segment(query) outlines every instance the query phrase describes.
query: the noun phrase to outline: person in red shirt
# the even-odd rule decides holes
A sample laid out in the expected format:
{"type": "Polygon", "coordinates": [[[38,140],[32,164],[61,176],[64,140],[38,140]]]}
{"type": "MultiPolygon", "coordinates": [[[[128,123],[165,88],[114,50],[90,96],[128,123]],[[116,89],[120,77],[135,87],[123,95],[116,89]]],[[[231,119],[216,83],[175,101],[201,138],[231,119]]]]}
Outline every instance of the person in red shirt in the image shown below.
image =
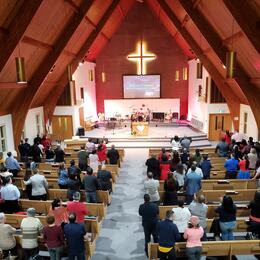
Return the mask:
{"type": "Polygon", "coordinates": [[[73,195],[73,201],[68,202],[67,205],[67,209],[69,213],[72,212],[76,214],[76,221],[79,225],[79,223],[84,223],[85,216],[88,214],[86,207],[86,205],[84,203],[80,202],[80,194],[79,192],[75,192],[73,195]]]}
{"type": "Polygon", "coordinates": [[[52,216],[48,215],[46,219],[47,223],[43,230],[43,239],[45,244],[46,242],[50,255],[50,259],[52,260],[61,259],[61,254],[63,250],[64,242],[64,235],[61,227],[56,225],[54,216],[52,216]]]}
{"type": "Polygon", "coordinates": [[[98,146],[97,152],[98,158],[100,164],[104,165],[106,161],[106,151],[107,153],[106,145],[102,143],[101,142],[98,146]]]}
{"type": "Polygon", "coordinates": [[[229,131],[227,129],[223,137],[224,138],[226,143],[230,146],[231,144],[231,135],[229,131]]]}
{"type": "Polygon", "coordinates": [[[61,205],[61,203],[60,199],[54,199],[52,203],[51,207],[49,211],[49,215],[50,215],[54,216],[55,220],[55,224],[58,226],[59,226],[63,223],[67,223],[68,221],[68,215],[67,208],[61,205]]]}
{"type": "Polygon", "coordinates": [[[239,169],[238,179],[250,179],[250,175],[249,164],[250,164],[248,158],[248,157],[246,154],[243,158],[243,160],[240,160],[239,165],[240,171],[239,169]]]}
{"type": "Polygon", "coordinates": [[[169,160],[171,159],[171,155],[168,151],[167,153],[165,148],[162,148],[160,154],[159,152],[158,159],[161,164],[162,158],[165,154],[167,158],[167,160],[169,160]]]}
{"type": "Polygon", "coordinates": [[[167,155],[164,154],[162,157],[162,160],[160,164],[160,180],[166,180],[168,175],[169,170],[170,172],[171,162],[168,160],[167,155]]]}

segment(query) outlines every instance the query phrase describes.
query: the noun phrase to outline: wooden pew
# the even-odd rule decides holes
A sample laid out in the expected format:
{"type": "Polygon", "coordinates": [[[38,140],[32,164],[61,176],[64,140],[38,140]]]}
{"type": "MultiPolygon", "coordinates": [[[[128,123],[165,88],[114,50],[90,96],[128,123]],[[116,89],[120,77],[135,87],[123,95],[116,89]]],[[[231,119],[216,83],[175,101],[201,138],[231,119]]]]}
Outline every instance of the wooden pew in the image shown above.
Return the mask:
{"type": "MultiPolygon", "coordinates": [[[[211,169],[210,175],[210,179],[225,179],[225,175],[226,171],[224,170],[219,170],[213,169],[212,171],[211,169]]],[[[254,171],[252,171],[254,170],[250,171],[250,176],[253,177],[254,175],[254,171]]]]}
{"type": "MultiPolygon", "coordinates": [[[[242,241],[236,240],[238,241],[212,241],[202,242],[202,256],[221,256],[226,257],[231,260],[233,255],[254,255],[260,253],[260,240],[240,240],[242,241]]],[[[148,243],[148,250],[149,260],[158,259],[158,243],[148,243]]],[[[175,244],[176,252],[176,257],[185,257],[185,252],[186,242],[179,242],[175,244]]]]}
{"type": "Polygon", "coordinates": [[[207,202],[209,203],[214,202],[218,202],[220,197],[222,197],[225,195],[232,197],[233,201],[236,202],[242,202],[249,201],[253,200],[255,193],[258,190],[256,189],[244,189],[246,190],[238,189],[230,191],[222,190],[204,190],[200,192],[200,193],[204,195],[207,202]]]}
{"type": "MultiPolygon", "coordinates": [[[[244,205],[238,204],[237,207],[237,212],[236,216],[239,217],[247,217],[250,215],[250,211],[244,203],[244,205]]],[[[167,211],[170,210],[171,210],[177,207],[177,205],[174,205],[170,206],[159,206],[159,217],[160,219],[164,219],[167,211]]],[[[212,219],[215,217],[219,216],[217,215],[219,214],[215,213],[215,209],[221,204],[217,205],[208,205],[208,207],[207,218],[212,219]]],[[[184,206],[187,207],[189,206],[184,206]]]]}
{"type": "MultiPolygon", "coordinates": [[[[48,197],[51,201],[52,200],[56,198],[60,198],[62,200],[67,200],[67,190],[57,189],[49,189],[48,192],[48,197]]],[[[97,193],[97,201],[101,203],[105,203],[103,204],[108,205],[111,203],[111,197],[108,191],[104,191],[98,190],[97,193]]],[[[82,199],[83,198],[85,197],[85,191],[81,190],[82,199]]]]}
{"type": "MultiPolygon", "coordinates": [[[[230,179],[229,180],[223,179],[217,179],[219,180],[213,179],[209,179],[211,180],[202,180],[202,190],[224,190],[243,189],[257,189],[258,185],[257,180],[250,180],[230,179]]],[[[159,181],[160,185],[159,187],[159,191],[164,191],[164,181],[159,181]]]]}
{"type": "MultiPolygon", "coordinates": [[[[208,203],[210,203],[219,202],[219,198],[224,196],[225,195],[231,196],[233,198],[234,202],[247,202],[253,200],[255,193],[258,190],[256,189],[243,189],[245,190],[239,189],[240,190],[236,189],[237,190],[201,190],[200,193],[204,195],[207,202],[208,203]]],[[[163,202],[164,200],[165,192],[163,191],[159,191],[160,198],[160,202],[163,202]]],[[[178,197],[185,200],[185,193],[182,192],[178,192],[178,197]]]]}
{"type": "MultiPolygon", "coordinates": [[[[96,248],[96,242],[97,236],[96,234],[92,234],[90,238],[90,240],[85,240],[85,244],[86,254],[85,256],[87,260],[91,260],[90,259],[94,253],[94,252],[96,248]]],[[[42,237],[38,237],[38,240],[40,251],[48,251],[47,247],[46,246],[43,241],[43,239],[42,237]]],[[[15,235],[16,241],[19,246],[19,248],[21,248],[22,242],[22,235],[15,235]]]]}

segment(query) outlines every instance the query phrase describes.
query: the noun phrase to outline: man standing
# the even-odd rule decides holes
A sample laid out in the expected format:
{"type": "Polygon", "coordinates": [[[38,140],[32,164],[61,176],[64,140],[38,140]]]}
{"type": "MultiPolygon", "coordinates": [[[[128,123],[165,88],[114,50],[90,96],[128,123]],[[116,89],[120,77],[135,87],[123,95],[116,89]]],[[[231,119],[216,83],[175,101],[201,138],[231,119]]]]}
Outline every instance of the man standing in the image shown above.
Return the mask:
{"type": "Polygon", "coordinates": [[[145,250],[147,257],[148,255],[148,244],[151,240],[151,234],[153,237],[153,239],[156,244],[158,241],[157,233],[156,232],[156,228],[158,221],[159,207],[154,203],[150,202],[150,196],[146,193],[144,196],[144,203],[140,205],[139,210],[139,214],[142,218],[142,225],[144,230],[145,240],[145,250]]]}
{"type": "Polygon", "coordinates": [[[80,223],[84,224],[85,215],[89,214],[88,213],[86,207],[86,205],[84,203],[80,202],[80,194],[79,192],[75,192],[73,195],[73,201],[68,202],[67,204],[67,208],[68,212],[74,212],[77,216],[76,221],[79,225],[80,223]]]}
{"type": "Polygon", "coordinates": [[[153,173],[149,172],[147,174],[147,179],[144,183],[144,185],[145,193],[149,195],[150,197],[150,202],[159,203],[160,198],[158,190],[160,185],[158,180],[154,180],[153,177],[153,173]]]}
{"type": "Polygon", "coordinates": [[[231,154],[229,159],[225,162],[224,166],[226,169],[225,179],[236,179],[237,175],[238,165],[238,161],[235,159],[234,154],[231,154]]]}
{"type": "Polygon", "coordinates": [[[177,227],[173,222],[174,218],[174,213],[171,209],[166,212],[166,219],[158,223],[157,228],[159,247],[159,256],[161,260],[167,260],[165,259],[171,260],[175,260],[176,258],[174,245],[175,247],[175,242],[179,240],[181,237],[179,233],[179,231],[177,227]]]}
{"type": "Polygon", "coordinates": [[[29,208],[27,211],[27,217],[23,219],[21,223],[22,239],[22,246],[24,255],[24,259],[30,259],[30,257],[34,258],[39,252],[38,241],[38,235],[41,235],[41,230],[42,232],[43,227],[39,219],[35,217],[37,211],[33,208],[29,208]]]}
{"type": "Polygon", "coordinates": [[[196,167],[197,166],[193,165],[191,167],[191,172],[187,173],[185,178],[184,187],[186,191],[187,199],[187,204],[189,204],[192,202],[194,194],[198,192],[201,188],[201,181],[202,177],[196,173],[196,167]]]}
{"type": "Polygon", "coordinates": [[[149,159],[147,159],[146,163],[147,169],[147,173],[149,172],[153,173],[153,177],[158,180],[160,176],[160,164],[158,159],[157,161],[156,155],[153,154],[149,159]]]}
{"type": "Polygon", "coordinates": [[[87,170],[87,175],[84,177],[83,182],[84,188],[86,192],[86,202],[91,203],[95,203],[97,202],[97,198],[96,191],[100,188],[97,177],[93,175],[93,171],[91,167],[88,167],[87,170]]]}
{"type": "Polygon", "coordinates": [[[119,154],[117,150],[115,149],[115,145],[111,145],[111,149],[109,151],[108,149],[107,156],[108,160],[109,158],[109,163],[112,164],[116,165],[119,159],[119,154]]]}
{"type": "Polygon", "coordinates": [[[11,152],[8,152],[7,155],[8,156],[5,161],[5,165],[8,170],[8,171],[12,173],[14,177],[16,177],[18,173],[21,169],[21,168],[18,162],[13,156],[11,152]]]}
{"type": "Polygon", "coordinates": [[[182,148],[183,149],[187,149],[185,150],[189,151],[189,148],[192,141],[191,138],[189,138],[185,135],[183,139],[181,139],[180,144],[182,148]]]}
{"type": "Polygon", "coordinates": [[[61,163],[59,162],[64,162],[64,158],[65,154],[63,150],[61,148],[60,144],[58,144],[56,149],[54,150],[55,156],[55,162],[61,163]]]}
{"type": "Polygon", "coordinates": [[[84,241],[84,237],[86,233],[84,226],[80,224],[76,223],[76,215],[74,212],[70,212],[68,217],[69,221],[69,224],[64,225],[64,232],[67,243],[68,249],[68,259],[71,260],[76,260],[74,259],[81,260],[85,260],[85,252],[84,241]]]}
{"type": "Polygon", "coordinates": [[[217,145],[215,151],[216,154],[217,152],[220,157],[225,157],[227,156],[229,151],[229,146],[227,142],[226,144],[225,138],[222,138],[220,142],[217,145]]]}
{"type": "Polygon", "coordinates": [[[85,149],[84,144],[82,147],[81,145],[81,149],[78,153],[78,165],[81,171],[86,171],[87,167],[88,154],[85,149]]]}
{"type": "Polygon", "coordinates": [[[16,186],[12,184],[12,179],[9,175],[9,177],[6,177],[6,185],[2,187],[1,192],[1,197],[4,201],[4,212],[8,214],[12,214],[18,212],[19,210],[18,199],[19,201],[20,196],[20,192],[16,186]]]}

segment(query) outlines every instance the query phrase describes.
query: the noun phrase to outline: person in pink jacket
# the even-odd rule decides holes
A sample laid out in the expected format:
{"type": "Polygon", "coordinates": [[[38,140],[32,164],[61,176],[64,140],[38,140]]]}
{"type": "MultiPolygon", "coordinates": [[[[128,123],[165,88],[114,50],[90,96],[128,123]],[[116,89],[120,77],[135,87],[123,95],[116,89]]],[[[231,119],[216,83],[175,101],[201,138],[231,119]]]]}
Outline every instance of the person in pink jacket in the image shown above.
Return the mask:
{"type": "Polygon", "coordinates": [[[189,260],[197,260],[201,259],[202,247],[201,239],[203,236],[204,232],[203,228],[199,226],[199,218],[196,216],[191,216],[188,226],[185,230],[183,238],[187,240],[186,247],[186,254],[189,260]]]}

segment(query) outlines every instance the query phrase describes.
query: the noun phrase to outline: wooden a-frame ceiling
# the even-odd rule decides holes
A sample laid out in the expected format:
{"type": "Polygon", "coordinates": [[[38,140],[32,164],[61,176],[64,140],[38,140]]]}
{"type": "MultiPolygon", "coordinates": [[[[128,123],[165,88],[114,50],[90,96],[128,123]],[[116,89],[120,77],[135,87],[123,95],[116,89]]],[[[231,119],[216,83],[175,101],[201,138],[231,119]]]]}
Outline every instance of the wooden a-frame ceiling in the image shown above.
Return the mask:
{"type": "MultiPolygon", "coordinates": [[[[28,110],[33,107],[44,106],[46,118],[51,117],[58,99],[67,83],[66,74],[66,66],[71,63],[74,72],[82,59],[94,61],[102,49],[109,41],[131,8],[135,4],[147,4],[158,19],[167,29],[181,47],[188,59],[199,57],[209,72],[227,101],[233,118],[239,116],[239,103],[250,104],[256,119],[259,130],[260,128],[260,7],[260,0],[146,0],[142,1],[130,0],[1,0],[0,12],[0,115],[12,113],[15,143],[19,142],[24,123],[28,110]],[[238,65],[236,78],[232,80],[226,80],[223,66],[225,55],[227,50],[235,50],[237,54],[238,65]],[[16,81],[15,56],[25,57],[28,84],[18,85],[16,81]]],[[[238,121],[234,122],[238,128],[238,121]]]]}

